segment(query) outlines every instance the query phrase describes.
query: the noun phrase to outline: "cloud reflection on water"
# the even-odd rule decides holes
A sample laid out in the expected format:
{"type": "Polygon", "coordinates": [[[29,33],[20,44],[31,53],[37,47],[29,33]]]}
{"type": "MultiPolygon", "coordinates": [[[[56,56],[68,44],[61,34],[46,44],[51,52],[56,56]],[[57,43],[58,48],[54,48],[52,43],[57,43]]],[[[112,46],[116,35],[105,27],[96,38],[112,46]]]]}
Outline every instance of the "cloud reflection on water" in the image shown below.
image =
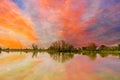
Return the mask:
{"type": "Polygon", "coordinates": [[[13,52],[9,54],[8,54],[4,52],[0,54],[0,80],[17,80],[15,79],[22,80],[61,80],[108,80],[112,79],[115,80],[119,80],[120,78],[119,73],[120,75],[119,65],[120,67],[120,61],[118,57],[119,56],[120,56],[119,54],[113,54],[117,56],[114,56],[105,54],[101,54],[91,53],[90,54],[84,53],[75,53],[77,54],[71,53],[46,53],[48,52],[39,53],[35,52],[31,53],[20,53],[13,52]]]}

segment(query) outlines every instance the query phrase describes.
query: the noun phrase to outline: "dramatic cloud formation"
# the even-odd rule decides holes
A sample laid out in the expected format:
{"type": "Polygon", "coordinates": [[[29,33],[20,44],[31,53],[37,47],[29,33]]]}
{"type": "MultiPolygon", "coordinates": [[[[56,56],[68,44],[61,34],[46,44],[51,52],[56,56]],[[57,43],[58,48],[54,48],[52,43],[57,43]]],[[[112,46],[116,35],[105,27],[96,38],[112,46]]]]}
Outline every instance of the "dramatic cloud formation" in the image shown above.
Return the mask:
{"type": "Polygon", "coordinates": [[[14,47],[16,46],[11,44],[17,44],[19,48],[20,47],[24,47],[29,45],[33,43],[36,43],[43,47],[47,47],[50,43],[54,41],[63,39],[71,43],[75,46],[77,47],[81,46],[86,45],[90,42],[94,42],[98,45],[103,44],[111,45],[116,44],[120,42],[120,0],[70,0],[4,0],[0,1],[0,33],[3,35],[0,35],[0,41],[2,42],[0,45],[6,47],[14,47]],[[9,39],[7,39],[7,36],[9,36],[9,39]]]}
{"type": "Polygon", "coordinates": [[[8,0],[9,1],[2,0],[4,1],[0,1],[0,24],[1,32],[2,32],[0,36],[0,42],[1,42],[0,44],[6,47],[25,47],[22,45],[24,45],[22,41],[20,41],[21,36],[23,41],[24,38],[25,39],[29,41],[32,41],[33,42],[37,40],[37,38],[33,29],[34,24],[30,20],[29,18],[25,17],[21,13],[17,6],[12,2],[8,0]],[[13,36],[15,35],[16,37],[13,36]]]}

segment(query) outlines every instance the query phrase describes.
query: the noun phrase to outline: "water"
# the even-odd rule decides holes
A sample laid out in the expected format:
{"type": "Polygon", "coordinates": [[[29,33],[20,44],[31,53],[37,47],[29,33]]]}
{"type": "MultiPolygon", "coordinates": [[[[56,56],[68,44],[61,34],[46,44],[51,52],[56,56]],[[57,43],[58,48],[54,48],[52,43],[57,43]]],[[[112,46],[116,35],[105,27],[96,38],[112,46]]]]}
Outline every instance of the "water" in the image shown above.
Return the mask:
{"type": "Polygon", "coordinates": [[[0,55],[0,80],[120,80],[120,54],[102,54],[88,53],[90,54],[82,53],[77,54],[71,53],[49,53],[45,52],[39,53],[28,53],[14,52],[8,53],[2,52],[0,55]]]}

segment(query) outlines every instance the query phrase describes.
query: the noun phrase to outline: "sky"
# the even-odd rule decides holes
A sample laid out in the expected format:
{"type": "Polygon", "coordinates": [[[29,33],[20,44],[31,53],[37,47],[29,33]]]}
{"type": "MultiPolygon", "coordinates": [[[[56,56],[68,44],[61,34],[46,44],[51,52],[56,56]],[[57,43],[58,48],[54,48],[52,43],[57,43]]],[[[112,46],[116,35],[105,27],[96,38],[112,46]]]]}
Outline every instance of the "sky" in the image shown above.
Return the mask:
{"type": "Polygon", "coordinates": [[[40,47],[47,47],[53,42],[59,40],[64,40],[70,43],[76,47],[79,47],[84,46],[92,42],[96,43],[98,45],[104,44],[107,45],[112,45],[120,43],[120,0],[0,0],[0,45],[1,47],[12,48],[21,48],[30,47],[32,43],[33,44],[37,44],[40,47]]]}

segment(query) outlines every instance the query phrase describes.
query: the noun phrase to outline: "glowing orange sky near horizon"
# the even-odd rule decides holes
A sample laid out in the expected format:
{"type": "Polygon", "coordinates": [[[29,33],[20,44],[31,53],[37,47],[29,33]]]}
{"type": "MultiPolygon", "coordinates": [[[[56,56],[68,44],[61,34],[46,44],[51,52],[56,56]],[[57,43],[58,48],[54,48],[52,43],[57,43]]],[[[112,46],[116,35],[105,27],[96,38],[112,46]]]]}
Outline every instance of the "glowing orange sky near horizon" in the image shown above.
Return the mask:
{"type": "Polygon", "coordinates": [[[2,0],[0,3],[0,42],[2,42],[0,46],[3,47],[15,48],[15,44],[17,48],[30,47],[32,43],[38,44],[39,47],[49,47],[50,44],[55,41],[60,40],[65,40],[65,41],[70,43],[76,47],[79,47],[88,45],[88,43],[93,42],[97,44],[98,46],[103,44],[106,45],[112,45],[120,43],[120,25],[119,21],[120,21],[119,15],[120,3],[118,0],[112,0],[108,1],[104,0],[2,0]],[[9,39],[6,38],[8,37],[9,39]]]}

